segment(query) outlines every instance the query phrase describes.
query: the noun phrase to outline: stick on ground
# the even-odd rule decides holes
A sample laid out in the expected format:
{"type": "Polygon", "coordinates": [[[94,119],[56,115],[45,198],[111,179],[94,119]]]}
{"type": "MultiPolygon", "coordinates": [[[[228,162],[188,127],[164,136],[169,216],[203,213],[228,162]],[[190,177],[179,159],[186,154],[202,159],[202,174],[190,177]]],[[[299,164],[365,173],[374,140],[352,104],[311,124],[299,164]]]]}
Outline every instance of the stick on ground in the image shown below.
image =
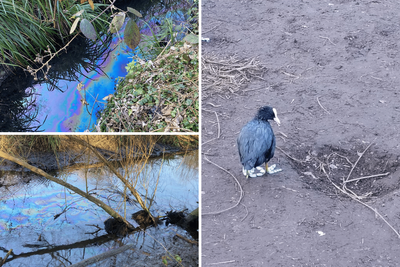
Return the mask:
{"type": "Polygon", "coordinates": [[[215,163],[211,161],[205,156],[204,155],[204,159],[215,166],[231,175],[234,179],[238,185],[240,189],[240,197],[236,204],[233,206],[229,208],[225,209],[221,211],[206,213],[202,213],[202,215],[215,215],[220,214],[234,208],[239,205],[244,195],[244,191],[243,191],[242,187],[237,179],[232,173],[215,163]]]}

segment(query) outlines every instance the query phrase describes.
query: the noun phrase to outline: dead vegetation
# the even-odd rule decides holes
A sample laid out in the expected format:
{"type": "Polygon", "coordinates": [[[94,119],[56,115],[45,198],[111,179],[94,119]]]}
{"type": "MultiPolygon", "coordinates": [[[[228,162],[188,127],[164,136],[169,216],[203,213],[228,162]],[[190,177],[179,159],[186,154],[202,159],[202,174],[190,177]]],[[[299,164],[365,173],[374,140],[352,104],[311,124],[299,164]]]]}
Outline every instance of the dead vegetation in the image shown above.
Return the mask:
{"type": "Polygon", "coordinates": [[[202,98],[204,98],[217,94],[237,93],[239,90],[243,90],[247,84],[256,79],[263,80],[262,76],[263,76],[266,69],[256,58],[243,59],[239,59],[235,56],[232,56],[226,59],[221,59],[212,55],[202,55],[202,98]]]}
{"type": "Polygon", "coordinates": [[[107,99],[108,103],[104,111],[101,115],[96,126],[96,131],[121,132],[197,132],[199,128],[199,84],[198,75],[199,71],[198,56],[198,45],[181,42],[173,46],[169,47],[154,60],[145,61],[139,58],[127,65],[128,75],[118,83],[115,95],[107,99]]]}

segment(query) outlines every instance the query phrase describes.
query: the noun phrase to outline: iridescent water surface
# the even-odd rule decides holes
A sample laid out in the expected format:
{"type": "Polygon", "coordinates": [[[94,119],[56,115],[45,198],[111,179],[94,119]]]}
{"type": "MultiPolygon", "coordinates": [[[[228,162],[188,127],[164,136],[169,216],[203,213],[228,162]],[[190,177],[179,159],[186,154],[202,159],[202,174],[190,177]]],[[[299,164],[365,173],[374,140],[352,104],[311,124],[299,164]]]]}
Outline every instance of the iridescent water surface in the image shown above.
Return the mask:
{"type": "MultiPolygon", "coordinates": [[[[41,126],[39,130],[50,132],[82,132],[86,130],[92,130],[96,121],[96,112],[104,108],[105,101],[104,98],[110,94],[114,93],[118,77],[125,77],[127,73],[125,66],[132,61],[132,54],[141,57],[139,50],[133,51],[123,42],[125,24],[119,32],[112,39],[106,60],[101,59],[93,64],[98,64],[97,71],[87,72],[82,66],[79,72],[78,79],[73,81],[59,80],[56,85],[64,92],[57,90],[49,91],[50,84],[35,85],[34,88],[39,95],[37,104],[41,110],[37,118],[41,126]],[[79,83],[84,84],[80,91],[77,88],[79,83]],[[83,99],[88,103],[87,107],[83,103],[83,99]]],[[[160,19],[160,15],[156,19],[148,17],[143,19],[141,26],[141,35],[152,36],[152,31],[155,32],[159,29],[160,19]]],[[[161,17],[172,20],[176,26],[181,24],[186,21],[186,14],[178,9],[171,11],[166,11],[161,17]]]]}
{"type": "MultiPolygon", "coordinates": [[[[122,262],[126,256],[146,260],[146,253],[156,254],[163,250],[149,235],[166,245],[171,241],[176,232],[191,238],[185,231],[178,227],[161,225],[147,229],[148,236],[143,239],[143,233],[136,233],[122,239],[115,241],[108,237],[105,231],[101,230],[95,234],[87,234],[97,231],[97,226],[104,228],[103,221],[110,217],[106,212],[86,199],[55,183],[35,177],[27,183],[16,182],[14,185],[0,188],[1,211],[0,216],[0,257],[4,257],[8,249],[13,249],[14,254],[4,266],[62,266],[76,263],[88,258],[124,244],[135,244],[135,251],[129,251],[118,258],[122,262]]],[[[140,175],[136,187],[142,196],[149,195],[156,191],[154,203],[150,211],[155,215],[162,215],[171,209],[178,210],[186,209],[190,211],[198,208],[198,168],[195,160],[195,166],[186,163],[187,159],[191,157],[197,159],[197,155],[193,154],[182,156],[177,155],[168,160],[154,159],[150,161],[140,175]]],[[[120,193],[124,191],[120,181],[103,168],[91,168],[88,173],[83,169],[68,172],[62,171],[56,176],[85,191],[86,187],[85,176],[87,175],[88,189],[93,196],[101,200],[123,215],[126,204],[126,217],[133,225],[137,225],[131,218],[131,214],[142,209],[133,202],[123,202],[120,193]]],[[[14,173],[4,172],[3,176],[13,179],[18,180],[14,173]]],[[[97,266],[107,266],[102,263],[97,266]]]]}

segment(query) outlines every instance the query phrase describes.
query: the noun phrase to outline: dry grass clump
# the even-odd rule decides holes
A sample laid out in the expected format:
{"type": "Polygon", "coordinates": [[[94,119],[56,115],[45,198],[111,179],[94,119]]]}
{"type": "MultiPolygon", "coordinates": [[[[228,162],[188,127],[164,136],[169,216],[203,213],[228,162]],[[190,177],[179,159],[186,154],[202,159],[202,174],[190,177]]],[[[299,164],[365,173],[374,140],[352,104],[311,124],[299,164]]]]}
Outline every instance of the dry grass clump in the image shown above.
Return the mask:
{"type": "Polygon", "coordinates": [[[205,98],[214,94],[236,93],[241,89],[242,89],[253,79],[263,79],[262,77],[265,71],[265,67],[260,64],[256,58],[244,59],[237,59],[236,56],[232,56],[226,59],[221,59],[212,55],[202,55],[202,97],[205,98]]]}

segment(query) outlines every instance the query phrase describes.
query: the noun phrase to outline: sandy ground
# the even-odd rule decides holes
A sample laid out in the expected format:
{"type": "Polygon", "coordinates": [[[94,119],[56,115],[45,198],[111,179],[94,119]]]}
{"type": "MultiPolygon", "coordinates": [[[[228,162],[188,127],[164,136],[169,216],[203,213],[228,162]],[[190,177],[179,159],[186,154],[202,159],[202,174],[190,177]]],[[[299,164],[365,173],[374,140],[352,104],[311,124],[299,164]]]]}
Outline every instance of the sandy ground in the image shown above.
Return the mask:
{"type": "Polygon", "coordinates": [[[399,51],[400,29],[400,5],[395,1],[353,1],[349,0],[315,1],[222,1],[202,0],[202,33],[211,40],[202,44],[202,55],[222,60],[234,55],[240,60],[256,58],[265,69],[261,80],[255,77],[235,91],[221,90],[214,87],[203,88],[202,111],[202,212],[206,214],[220,211],[237,204],[241,190],[227,170],[237,177],[245,195],[237,207],[216,215],[202,215],[202,266],[400,266],[400,240],[397,233],[400,229],[400,205],[399,106],[400,64],[399,51]],[[236,138],[242,126],[253,117],[257,109],[266,104],[278,109],[281,126],[271,123],[276,135],[278,148],[272,161],[284,170],[280,173],[247,180],[242,175],[236,144],[236,138]],[[208,162],[204,157],[225,169],[225,171],[208,162]],[[386,222],[371,210],[376,209],[386,222]],[[359,202],[347,196],[351,193],[359,202]]]}

